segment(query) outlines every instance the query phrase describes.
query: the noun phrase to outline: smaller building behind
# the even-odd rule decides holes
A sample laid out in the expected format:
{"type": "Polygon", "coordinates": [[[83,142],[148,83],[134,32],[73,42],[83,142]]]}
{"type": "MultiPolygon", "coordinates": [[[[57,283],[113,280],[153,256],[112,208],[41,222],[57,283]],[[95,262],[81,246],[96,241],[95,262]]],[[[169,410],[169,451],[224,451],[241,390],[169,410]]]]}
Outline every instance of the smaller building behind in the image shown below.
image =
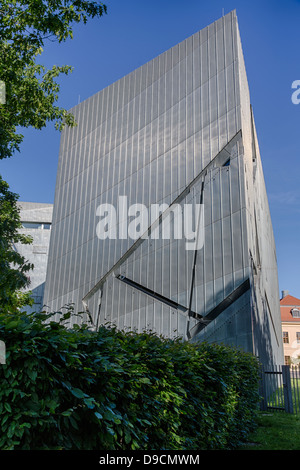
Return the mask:
{"type": "Polygon", "coordinates": [[[282,291],[282,297],[280,301],[280,305],[282,325],[283,339],[284,354],[285,364],[290,365],[300,364],[300,299],[289,295],[288,291],[282,291]]]}
{"type": "Polygon", "coordinates": [[[31,291],[34,300],[34,304],[31,308],[27,307],[26,310],[29,312],[33,311],[37,312],[42,310],[43,305],[44,289],[46,276],[51,229],[53,208],[53,204],[25,202],[19,202],[20,212],[20,216],[23,228],[21,229],[21,233],[32,236],[33,240],[31,245],[16,244],[15,249],[34,265],[34,269],[29,272],[30,282],[29,290],[31,291]]]}

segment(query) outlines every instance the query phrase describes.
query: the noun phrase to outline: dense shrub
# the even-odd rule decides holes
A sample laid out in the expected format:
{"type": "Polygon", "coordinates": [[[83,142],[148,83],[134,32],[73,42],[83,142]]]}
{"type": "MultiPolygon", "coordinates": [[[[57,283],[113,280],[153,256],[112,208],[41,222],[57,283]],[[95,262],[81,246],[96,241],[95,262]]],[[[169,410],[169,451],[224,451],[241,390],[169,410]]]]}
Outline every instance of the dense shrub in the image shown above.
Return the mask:
{"type": "Polygon", "coordinates": [[[161,338],[149,331],[141,334],[120,332],[113,328],[102,328],[97,332],[90,331],[86,324],[68,329],[65,324],[71,313],[68,309],[59,322],[53,322],[47,314],[29,315],[22,314],[6,315],[0,314],[0,339],[6,342],[6,365],[0,365],[0,424],[1,428],[0,449],[91,449],[104,450],[123,449],[160,450],[164,449],[189,450],[234,448],[252,430],[258,401],[258,362],[252,355],[226,346],[191,343],[161,338]]]}

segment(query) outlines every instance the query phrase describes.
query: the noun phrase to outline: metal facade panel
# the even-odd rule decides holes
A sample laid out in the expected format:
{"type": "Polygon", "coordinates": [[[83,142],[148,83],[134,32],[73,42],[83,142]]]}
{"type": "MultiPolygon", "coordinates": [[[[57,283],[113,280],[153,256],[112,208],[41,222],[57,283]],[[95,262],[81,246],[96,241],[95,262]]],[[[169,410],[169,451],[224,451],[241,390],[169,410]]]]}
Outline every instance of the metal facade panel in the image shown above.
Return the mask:
{"type": "MultiPolygon", "coordinates": [[[[256,179],[253,183],[253,143],[256,138],[253,128],[248,87],[235,11],[225,16],[93,96],[73,109],[79,126],[64,131],[62,135],[56,190],[53,229],[46,289],[47,304],[54,310],[73,300],[77,309],[88,308],[96,324],[112,321],[120,328],[154,329],[159,333],[170,337],[180,335],[186,338],[198,322],[195,318],[186,319],[189,305],[196,314],[206,316],[253,274],[251,254],[256,257],[258,242],[266,255],[266,265],[271,260],[272,269],[276,272],[275,249],[259,157],[256,156],[256,179]],[[204,245],[197,253],[197,262],[193,278],[194,251],[186,250],[185,239],[137,239],[123,238],[99,240],[96,233],[98,205],[108,203],[118,207],[119,197],[125,195],[129,206],[136,203],[144,205],[148,214],[152,204],[170,204],[178,200],[181,208],[186,204],[199,204],[202,196],[204,212],[204,245]],[[254,209],[260,202],[263,207],[256,212],[259,235],[254,234],[254,209]],[[123,282],[120,275],[136,283],[138,289],[123,282]],[[159,295],[180,306],[175,308],[160,300],[159,295]],[[231,165],[223,166],[229,158],[231,165]],[[155,292],[150,296],[145,289],[155,292]]],[[[268,303],[275,316],[271,343],[275,345],[279,322],[275,305],[276,293],[273,276],[263,274],[264,292],[259,291],[260,301],[255,301],[253,292],[258,292],[254,279],[241,309],[241,317],[235,320],[235,328],[221,314],[200,337],[223,338],[251,349],[253,340],[250,318],[253,308],[259,326],[264,316],[261,312],[268,303]]],[[[120,223],[117,219],[113,229],[120,230],[120,223]]]]}

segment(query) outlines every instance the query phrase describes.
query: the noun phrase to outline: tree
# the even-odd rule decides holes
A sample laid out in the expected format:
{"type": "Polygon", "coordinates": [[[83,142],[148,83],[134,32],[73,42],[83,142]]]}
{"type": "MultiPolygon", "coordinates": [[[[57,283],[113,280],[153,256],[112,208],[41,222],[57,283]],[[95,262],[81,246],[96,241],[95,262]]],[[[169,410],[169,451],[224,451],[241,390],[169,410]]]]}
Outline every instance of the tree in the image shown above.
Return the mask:
{"type": "Polygon", "coordinates": [[[19,208],[17,204],[18,195],[10,191],[8,183],[3,180],[0,175],[0,310],[8,311],[14,306],[18,306],[27,303],[27,297],[18,292],[29,285],[28,273],[33,267],[15,248],[15,243],[30,244],[32,240],[30,236],[26,236],[18,232],[22,226],[19,214],[19,208]]]}
{"type": "Polygon", "coordinates": [[[57,128],[62,129],[64,125],[74,126],[75,122],[72,114],[56,105],[58,98],[59,86],[55,80],[60,74],[69,74],[72,69],[69,65],[55,66],[48,70],[36,61],[42,52],[46,40],[61,42],[73,37],[73,25],[81,22],[86,23],[89,18],[101,17],[108,9],[103,3],[83,0],[2,0],[0,7],[0,80],[6,84],[6,105],[0,105],[0,159],[11,157],[15,151],[19,151],[23,136],[16,131],[18,127],[33,127],[40,130],[50,121],[54,121],[57,128]]]}
{"type": "MultiPolygon", "coordinates": [[[[49,122],[55,122],[56,128],[61,130],[65,125],[72,126],[76,125],[73,115],[57,105],[59,93],[59,84],[55,81],[60,74],[69,74],[72,69],[70,65],[54,66],[48,70],[38,62],[46,40],[61,42],[73,37],[73,28],[76,23],[86,23],[88,19],[100,17],[107,12],[106,6],[101,2],[82,0],[2,0],[0,4],[0,143],[0,160],[9,157],[19,150],[23,136],[18,129],[30,127],[41,130],[49,122]]],[[[24,259],[14,248],[15,242],[30,244],[30,239],[19,233],[21,225],[17,203],[18,195],[9,191],[9,185],[0,177],[0,309],[8,310],[24,301],[24,298],[20,299],[20,290],[29,285],[28,272],[33,266],[24,259]]]]}

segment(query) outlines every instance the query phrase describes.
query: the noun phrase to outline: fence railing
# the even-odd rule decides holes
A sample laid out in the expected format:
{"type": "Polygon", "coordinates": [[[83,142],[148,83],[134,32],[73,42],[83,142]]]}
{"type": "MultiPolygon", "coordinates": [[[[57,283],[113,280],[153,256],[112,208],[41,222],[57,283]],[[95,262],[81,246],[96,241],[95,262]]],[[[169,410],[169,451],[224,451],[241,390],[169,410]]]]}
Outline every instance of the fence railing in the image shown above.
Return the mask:
{"type": "Polygon", "coordinates": [[[277,365],[270,368],[262,368],[261,371],[261,410],[267,411],[271,410],[276,411],[283,411],[289,413],[300,413],[300,366],[277,365]]]}

